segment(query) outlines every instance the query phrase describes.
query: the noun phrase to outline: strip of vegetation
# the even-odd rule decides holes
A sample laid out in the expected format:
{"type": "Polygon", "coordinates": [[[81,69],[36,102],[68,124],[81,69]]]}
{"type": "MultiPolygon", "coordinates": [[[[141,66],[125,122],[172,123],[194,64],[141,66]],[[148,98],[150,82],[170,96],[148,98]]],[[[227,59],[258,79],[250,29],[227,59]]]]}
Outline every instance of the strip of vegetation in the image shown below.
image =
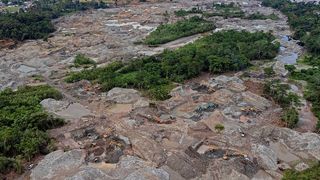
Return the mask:
{"type": "Polygon", "coordinates": [[[313,68],[309,69],[305,69],[298,71],[296,71],[291,74],[291,78],[298,80],[303,80],[307,82],[308,84],[304,93],[305,98],[309,101],[312,102],[312,110],[314,114],[318,119],[317,128],[318,132],[320,129],[320,69],[318,68],[313,68]]]}
{"type": "Polygon", "coordinates": [[[28,39],[34,39],[47,38],[49,34],[56,30],[51,22],[51,20],[59,17],[65,14],[73,12],[78,11],[86,10],[90,8],[105,8],[108,6],[103,2],[93,1],[87,2],[83,2],[68,0],[61,1],[51,0],[42,0],[38,1],[34,1],[35,6],[28,10],[28,12],[11,13],[1,14],[0,19],[0,39],[12,39],[21,41],[28,39]]]}
{"type": "Polygon", "coordinates": [[[209,31],[215,29],[215,27],[212,23],[205,20],[204,19],[197,16],[194,16],[189,19],[181,20],[173,24],[169,24],[161,25],[154,31],[149,34],[145,39],[145,43],[149,45],[156,45],[165,43],[184,37],[192,35],[209,31]]]}
{"type": "Polygon", "coordinates": [[[275,14],[273,13],[269,15],[265,15],[260,13],[261,12],[256,12],[258,13],[251,14],[245,17],[245,19],[254,20],[265,20],[269,19],[274,20],[279,20],[279,17],[275,14]]]}
{"type": "Polygon", "coordinates": [[[261,32],[251,33],[243,31],[241,32],[231,30],[218,32],[198,40],[193,43],[172,51],[166,50],[160,55],[142,58],[125,64],[118,62],[112,64],[106,67],[100,68],[95,68],[91,70],[84,70],[80,72],[70,74],[66,79],[67,82],[75,82],[84,79],[97,82],[102,84],[103,89],[107,91],[114,87],[135,88],[145,91],[150,97],[160,100],[166,99],[170,97],[168,94],[173,87],[173,82],[180,82],[197,76],[202,72],[220,73],[228,71],[237,71],[245,68],[250,65],[250,60],[255,60],[272,59],[277,55],[279,47],[279,43],[272,43],[275,37],[268,33],[261,32]]]}
{"type": "Polygon", "coordinates": [[[265,83],[264,88],[264,93],[269,96],[276,102],[284,109],[284,112],[282,116],[282,120],[286,123],[287,127],[292,128],[294,128],[298,122],[299,119],[298,114],[296,107],[300,105],[300,101],[298,96],[295,93],[289,92],[290,88],[288,84],[281,84],[280,80],[275,80],[277,81],[270,81],[265,83]]]}
{"type": "Polygon", "coordinates": [[[85,66],[83,67],[88,67],[93,65],[94,67],[96,64],[97,63],[93,60],[89,58],[82,54],[78,54],[78,56],[77,54],[74,60],[74,66],[76,67],[85,66]]]}
{"type": "Polygon", "coordinates": [[[300,172],[298,171],[292,170],[288,170],[285,172],[283,177],[282,180],[319,180],[320,176],[320,163],[318,163],[318,164],[312,167],[300,172]]]}
{"type": "Polygon", "coordinates": [[[51,141],[46,132],[46,130],[60,126],[64,124],[63,119],[55,118],[44,110],[40,104],[40,101],[47,98],[61,99],[62,95],[56,90],[48,86],[38,86],[36,87],[22,87],[15,91],[8,89],[0,92],[0,173],[4,174],[13,169],[21,173],[22,169],[21,162],[25,160],[29,160],[35,155],[40,153],[45,154],[49,152],[52,147],[51,141]]]}
{"type": "Polygon", "coordinates": [[[208,12],[202,14],[206,17],[221,16],[225,18],[241,18],[245,17],[245,13],[242,11],[240,7],[235,4],[235,3],[232,2],[228,4],[213,4],[213,9],[214,7],[215,12],[209,13],[208,12]]]}
{"type": "Polygon", "coordinates": [[[202,10],[201,10],[198,8],[195,7],[190,10],[186,10],[182,9],[179,10],[174,12],[176,16],[181,17],[188,16],[186,15],[193,14],[201,14],[203,13],[202,10]]]}

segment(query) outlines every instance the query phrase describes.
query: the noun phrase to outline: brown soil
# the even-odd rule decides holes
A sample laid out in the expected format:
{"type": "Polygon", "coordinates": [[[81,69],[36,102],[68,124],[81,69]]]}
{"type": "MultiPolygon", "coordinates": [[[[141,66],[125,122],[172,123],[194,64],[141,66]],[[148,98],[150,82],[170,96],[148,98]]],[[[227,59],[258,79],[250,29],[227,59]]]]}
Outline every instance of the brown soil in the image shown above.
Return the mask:
{"type": "Polygon", "coordinates": [[[249,91],[253,93],[261,96],[262,94],[263,96],[263,83],[257,82],[255,82],[251,80],[248,80],[244,82],[244,85],[247,87],[248,91],[249,91]]]}

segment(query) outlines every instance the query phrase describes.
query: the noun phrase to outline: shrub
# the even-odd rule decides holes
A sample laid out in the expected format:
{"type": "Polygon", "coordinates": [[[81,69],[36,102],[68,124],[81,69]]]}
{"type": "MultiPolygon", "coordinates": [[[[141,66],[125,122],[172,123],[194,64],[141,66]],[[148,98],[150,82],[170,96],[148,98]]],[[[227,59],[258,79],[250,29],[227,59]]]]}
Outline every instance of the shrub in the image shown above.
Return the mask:
{"type": "Polygon", "coordinates": [[[298,122],[299,120],[299,115],[296,109],[292,107],[290,108],[285,110],[283,114],[281,119],[287,124],[287,127],[292,128],[294,128],[298,122]]]}
{"type": "Polygon", "coordinates": [[[149,96],[150,97],[154,99],[161,100],[165,100],[171,97],[169,94],[173,87],[173,85],[159,85],[161,86],[156,86],[152,88],[147,91],[149,96]]]}
{"type": "Polygon", "coordinates": [[[266,67],[265,69],[264,67],[264,72],[267,77],[271,77],[275,75],[275,73],[272,67],[266,67]]]}
{"type": "Polygon", "coordinates": [[[290,75],[291,74],[296,70],[296,67],[293,65],[285,65],[285,69],[289,71],[290,75]]]}
{"type": "Polygon", "coordinates": [[[10,169],[14,169],[17,173],[22,173],[22,168],[23,168],[19,159],[9,158],[2,156],[0,156],[0,172],[3,173],[8,173],[10,169]]]}
{"type": "Polygon", "coordinates": [[[224,125],[220,124],[216,124],[215,127],[215,131],[216,129],[219,133],[220,132],[224,130],[224,125]]]}
{"type": "Polygon", "coordinates": [[[269,96],[278,103],[281,107],[286,108],[288,108],[294,106],[298,106],[300,105],[300,101],[299,96],[289,91],[290,88],[288,84],[283,84],[278,80],[276,81],[270,81],[265,83],[264,88],[264,93],[269,96]]]}
{"type": "Polygon", "coordinates": [[[74,61],[74,65],[77,67],[84,65],[94,65],[97,63],[91,59],[87,57],[82,54],[78,54],[78,56],[77,54],[74,61]]]}

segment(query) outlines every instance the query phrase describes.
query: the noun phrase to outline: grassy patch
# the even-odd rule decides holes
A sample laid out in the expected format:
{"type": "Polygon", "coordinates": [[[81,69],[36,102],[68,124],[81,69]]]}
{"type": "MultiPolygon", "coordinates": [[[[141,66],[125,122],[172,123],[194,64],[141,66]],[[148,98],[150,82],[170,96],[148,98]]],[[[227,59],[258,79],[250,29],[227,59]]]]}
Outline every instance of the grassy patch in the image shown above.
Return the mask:
{"type": "Polygon", "coordinates": [[[213,30],[215,27],[212,23],[205,20],[197,16],[194,16],[189,19],[181,20],[173,24],[169,24],[161,25],[154,31],[150,33],[151,34],[147,36],[145,40],[145,44],[152,45],[156,45],[165,43],[184,37],[213,30]]]}
{"type": "Polygon", "coordinates": [[[21,170],[20,164],[22,159],[30,160],[35,155],[39,153],[46,153],[50,151],[49,149],[50,139],[45,131],[52,128],[63,125],[64,123],[63,119],[55,118],[46,112],[45,111],[40,104],[40,101],[47,98],[61,99],[62,95],[56,90],[48,86],[38,86],[34,87],[22,87],[15,91],[8,89],[0,92],[0,167],[1,173],[5,173],[12,169],[19,171],[21,170]]]}
{"type": "Polygon", "coordinates": [[[221,16],[225,18],[241,18],[245,17],[245,13],[241,10],[241,8],[234,3],[226,4],[215,4],[214,2],[213,6],[214,12],[208,13],[210,12],[206,12],[202,14],[206,17],[219,16],[221,16]]]}
{"type": "Polygon", "coordinates": [[[74,63],[75,67],[86,66],[94,65],[95,67],[96,63],[94,60],[93,60],[89,58],[82,54],[78,54],[78,56],[77,54],[74,60],[74,63]]]}
{"type": "Polygon", "coordinates": [[[176,16],[181,17],[188,16],[186,15],[193,14],[201,14],[203,13],[202,10],[199,9],[194,7],[195,8],[190,9],[192,10],[187,10],[181,9],[179,10],[174,12],[176,16]]]}
{"type": "Polygon", "coordinates": [[[319,180],[320,178],[320,165],[318,162],[318,164],[310,168],[300,172],[293,170],[288,170],[285,172],[283,177],[282,180],[319,180]]]}
{"type": "Polygon", "coordinates": [[[5,11],[8,11],[8,13],[14,13],[19,11],[20,7],[18,6],[9,6],[5,8],[5,11]]]}
{"type": "Polygon", "coordinates": [[[264,74],[268,77],[271,77],[275,75],[275,73],[272,67],[267,67],[262,70],[264,70],[264,74]]]}
{"type": "Polygon", "coordinates": [[[269,33],[258,32],[254,33],[233,31],[231,30],[218,32],[198,40],[193,43],[172,51],[166,49],[162,54],[143,58],[126,63],[116,62],[105,67],[96,68],[70,74],[66,79],[67,82],[75,82],[84,79],[100,83],[105,91],[115,87],[134,88],[142,90],[152,98],[161,100],[169,98],[168,92],[172,89],[175,82],[180,82],[197,76],[202,72],[208,72],[217,73],[229,71],[235,71],[243,69],[249,66],[251,60],[273,59],[277,54],[280,45],[272,43],[274,37],[269,33]]]}

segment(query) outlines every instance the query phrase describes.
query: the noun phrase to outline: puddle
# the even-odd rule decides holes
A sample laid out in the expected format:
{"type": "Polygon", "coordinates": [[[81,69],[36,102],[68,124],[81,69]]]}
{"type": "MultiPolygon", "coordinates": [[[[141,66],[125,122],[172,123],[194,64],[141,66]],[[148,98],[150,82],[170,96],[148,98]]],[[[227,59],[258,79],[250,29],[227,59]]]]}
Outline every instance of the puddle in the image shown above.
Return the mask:
{"type": "Polygon", "coordinates": [[[284,51],[286,48],[284,46],[280,46],[280,51],[284,51]]]}
{"type": "Polygon", "coordinates": [[[286,36],[282,36],[281,40],[284,41],[291,41],[292,38],[290,36],[284,35],[286,36]]]}
{"type": "Polygon", "coordinates": [[[279,54],[276,58],[276,60],[283,62],[285,64],[296,64],[296,62],[299,56],[298,57],[298,53],[295,52],[294,53],[292,49],[286,47],[296,46],[296,42],[292,40],[293,39],[289,36],[285,35],[284,36],[280,36],[280,50],[279,54]]]}
{"type": "Polygon", "coordinates": [[[206,157],[213,159],[222,158],[226,153],[226,151],[221,149],[215,149],[213,150],[207,151],[205,154],[206,157]]]}
{"type": "MultiPolygon", "coordinates": [[[[298,58],[298,54],[297,53],[293,53],[293,52],[291,53],[287,53],[283,55],[279,55],[275,58],[278,60],[284,63],[285,64],[296,64],[298,58]]],[[[284,50],[282,50],[282,51],[286,51],[284,50]]],[[[281,52],[281,48],[280,50],[281,52]]]]}

